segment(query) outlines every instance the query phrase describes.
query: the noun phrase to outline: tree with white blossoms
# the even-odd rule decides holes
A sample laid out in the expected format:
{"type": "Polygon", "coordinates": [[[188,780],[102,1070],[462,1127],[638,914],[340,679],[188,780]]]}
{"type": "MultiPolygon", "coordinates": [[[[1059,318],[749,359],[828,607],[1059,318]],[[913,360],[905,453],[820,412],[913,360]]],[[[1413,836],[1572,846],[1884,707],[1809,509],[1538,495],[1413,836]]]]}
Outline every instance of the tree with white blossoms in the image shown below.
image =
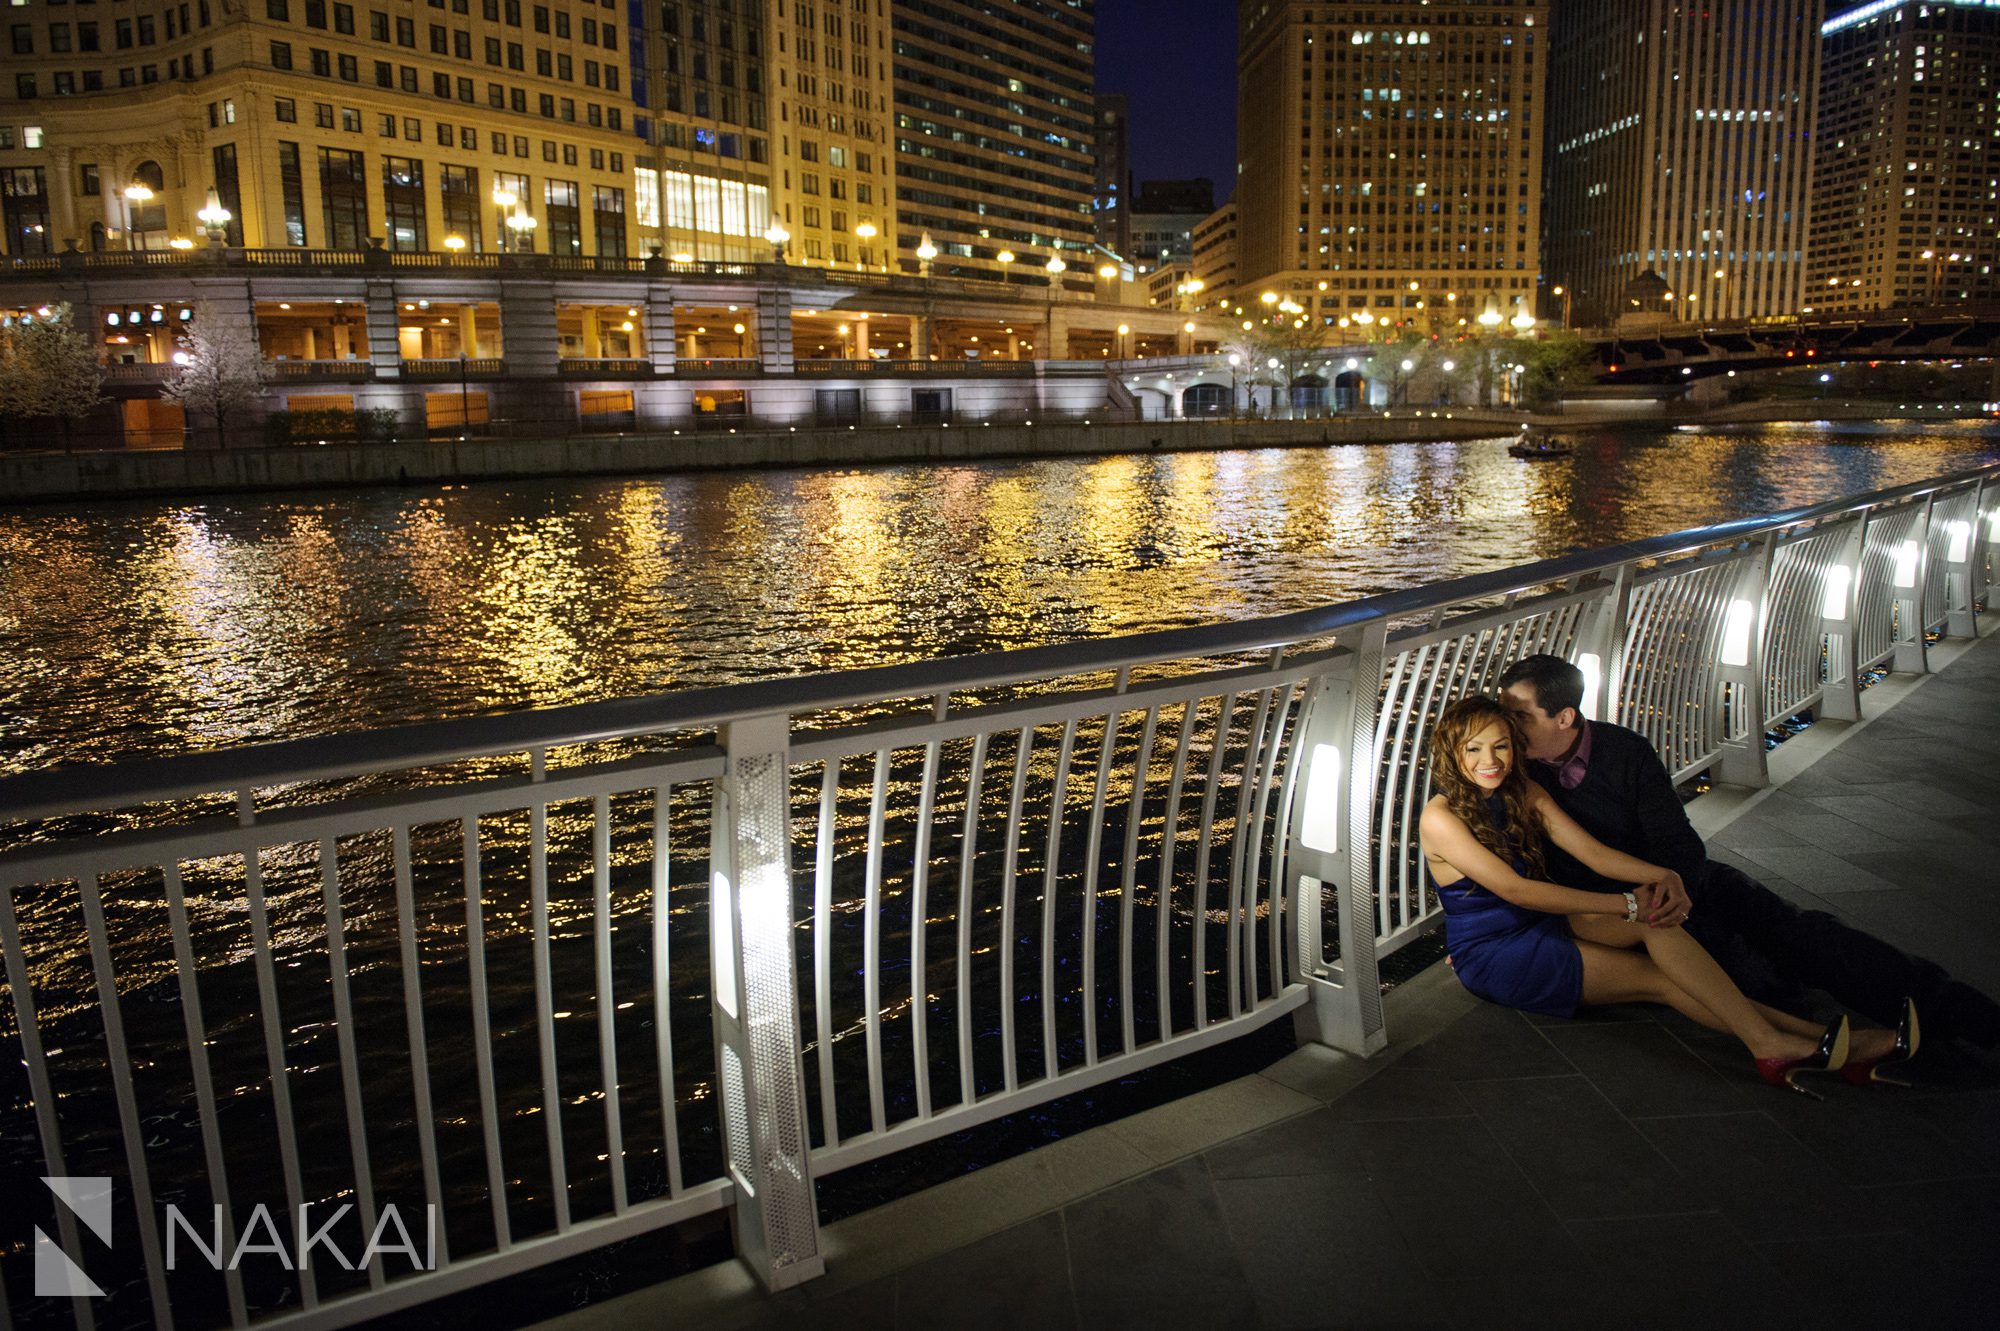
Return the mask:
{"type": "Polygon", "coordinates": [[[229,422],[259,402],[264,394],[265,368],[260,347],[246,326],[217,316],[205,302],[195,305],[190,322],[180,335],[176,366],[163,383],[162,398],[179,404],[188,413],[208,416],[213,421],[218,447],[226,447],[229,422]]]}
{"type": "Polygon", "coordinates": [[[68,446],[73,425],[87,417],[105,400],[102,391],[104,372],[90,338],[77,324],[71,305],[63,303],[15,320],[0,331],[0,415],[28,418],[53,418],[61,420],[64,447],[68,446]]]}

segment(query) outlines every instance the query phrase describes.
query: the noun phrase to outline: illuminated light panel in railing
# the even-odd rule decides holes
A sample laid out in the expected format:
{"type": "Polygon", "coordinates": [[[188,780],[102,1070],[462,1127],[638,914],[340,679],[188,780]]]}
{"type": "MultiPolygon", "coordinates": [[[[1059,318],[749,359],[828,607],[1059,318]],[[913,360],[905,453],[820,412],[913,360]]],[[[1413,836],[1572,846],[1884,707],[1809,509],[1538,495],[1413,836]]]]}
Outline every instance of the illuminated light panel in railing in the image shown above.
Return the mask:
{"type": "Polygon", "coordinates": [[[1576,664],[1583,677],[1583,690],[1580,710],[1586,718],[1594,720],[1601,719],[1598,712],[1602,679],[1602,665],[1599,655],[1587,652],[1579,654],[1576,664]]]}
{"type": "Polygon", "coordinates": [[[1899,589],[1914,589],[1917,585],[1918,571],[1921,555],[1920,549],[1914,540],[1905,540],[1893,551],[1893,585],[1899,589]]]}
{"type": "Polygon", "coordinates": [[[2000,506],[1986,512],[1986,518],[1989,529],[1989,539],[2000,543],[2000,506]]]}
{"type": "Polygon", "coordinates": [[[1726,615],[1720,657],[1721,663],[1726,666],[1744,667],[1749,664],[1751,635],[1754,627],[1756,608],[1749,600],[1738,599],[1731,602],[1726,615]]]}
{"type": "Polygon", "coordinates": [[[1337,852],[1340,817],[1339,793],[1341,770],[1341,755],[1338,746],[1317,743],[1313,748],[1308,769],[1301,841],[1310,849],[1328,853],[1337,852]]]}
{"type": "Polygon", "coordinates": [[[1849,592],[1852,584],[1853,572],[1847,565],[1837,564],[1828,568],[1825,575],[1821,608],[1821,619],[1835,621],[1846,621],[1848,614],[1849,592]]]}
{"type": "Polygon", "coordinates": [[[1947,561],[1954,564],[1969,562],[1971,551],[1972,524],[1968,521],[1959,520],[1947,523],[1948,545],[1947,561]]]}

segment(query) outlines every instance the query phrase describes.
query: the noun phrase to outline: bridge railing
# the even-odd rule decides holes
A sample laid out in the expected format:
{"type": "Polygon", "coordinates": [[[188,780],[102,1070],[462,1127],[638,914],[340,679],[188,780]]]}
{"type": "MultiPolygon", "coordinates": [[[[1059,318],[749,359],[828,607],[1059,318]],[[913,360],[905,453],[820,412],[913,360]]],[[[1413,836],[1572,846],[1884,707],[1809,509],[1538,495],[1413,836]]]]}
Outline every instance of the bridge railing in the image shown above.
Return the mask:
{"type": "MultiPolygon", "coordinates": [[[[739,1255],[773,1288],[821,1269],[813,1179],[1228,1039],[1290,1012],[1305,1036],[1366,1053],[1386,1042],[1376,965],[1436,920],[1414,849],[1428,728],[1443,706],[1534,650],[1570,655],[1592,684],[1585,709],[1642,730],[1679,775],[1762,782],[1765,728],[1802,711],[1853,718],[1864,668],[1924,669],[1928,632],[1971,633],[2000,539],[2000,468],[1591,552],[1279,618],[0,779],[0,1147],[16,1174],[111,1180],[111,1247],[86,1242],[93,1214],[35,1192],[26,1217],[111,1295],[72,1300],[78,1325],[139,1314],[162,1325],[344,1325],[721,1209],[730,1211],[739,1255]]],[[[40,1306],[27,1255],[0,1261],[0,1290],[21,1320],[40,1306]]]]}

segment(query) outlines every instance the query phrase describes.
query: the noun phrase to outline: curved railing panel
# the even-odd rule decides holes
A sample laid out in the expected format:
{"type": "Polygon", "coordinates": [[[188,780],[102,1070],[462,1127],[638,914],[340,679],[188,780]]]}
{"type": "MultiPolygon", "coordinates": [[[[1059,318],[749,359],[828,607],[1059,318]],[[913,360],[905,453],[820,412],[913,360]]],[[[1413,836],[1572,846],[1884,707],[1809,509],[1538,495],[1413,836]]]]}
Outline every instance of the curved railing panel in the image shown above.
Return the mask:
{"type": "MultiPolygon", "coordinates": [[[[1272,619],[0,779],[0,1147],[21,1173],[111,1176],[125,1245],[93,1255],[114,1307],[178,1324],[351,1322],[727,1206],[746,1260],[775,1286],[818,1270],[810,1179],[1214,1043],[1291,1011],[1322,1038],[1367,1052],[1383,1038],[1373,964],[1436,921],[1413,830],[1429,786],[1422,751],[1438,712],[1530,651],[1570,655],[1599,683],[1586,709],[1641,730],[1676,774],[1762,781],[1765,727],[1807,708],[1854,716],[1857,671],[1923,668],[1925,630],[1970,633],[1976,597],[1990,594],[2000,468],[1272,619]],[[345,1268],[165,1264],[167,1242],[227,1247],[302,1206],[324,1208],[327,1242],[353,1254],[393,1210],[416,1242],[345,1268]]],[[[30,1218],[77,1253],[76,1217],[50,1199],[30,1218]]],[[[2,1287],[18,1308],[34,1281],[9,1257],[2,1287]]]]}

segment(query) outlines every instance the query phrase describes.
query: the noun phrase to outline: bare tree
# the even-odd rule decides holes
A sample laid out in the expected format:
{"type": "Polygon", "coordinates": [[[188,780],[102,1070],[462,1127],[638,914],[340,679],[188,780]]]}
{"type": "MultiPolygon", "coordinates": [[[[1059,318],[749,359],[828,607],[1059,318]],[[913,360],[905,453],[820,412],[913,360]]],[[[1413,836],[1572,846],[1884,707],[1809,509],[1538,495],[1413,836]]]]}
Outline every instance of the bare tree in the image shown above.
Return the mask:
{"type": "Polygon", "coordinates": [[[1288,415],[1293,391],[1312,375],[1315,362],[1323,360],[1332,331],[1325,323],[1288,299],[1281,302],[1265,302],[1264,317],[1246,320],[1247,326],[1222,349],[1240,356],[1250,388],[1265,384],[1271,388],[1272,415],[1277,415],[1282,404],[1288,415]]]}
{"type": "Polygon", "coordinates": [[[0,338],[0,414],[24,417],[52,417],[61,420],[65,448],[69,447],[72,426],[91,414],[103,401],[103,370],[89,336],[78,326],[71,306],[65,302],[9,324],[0,338]]]}
{"type": "Polygon", "coordinates": [[[213,420],[219,447],[226,447],[229,421],[261,400],[264,392],[265,367],[260,348],[251,332],[241,324],[221,317],[206,302],[195,305],[190,325],[181,333],[177,365],[163,384],[162,398],[180,404],[186,412],[205,414],[213,420]]]}

